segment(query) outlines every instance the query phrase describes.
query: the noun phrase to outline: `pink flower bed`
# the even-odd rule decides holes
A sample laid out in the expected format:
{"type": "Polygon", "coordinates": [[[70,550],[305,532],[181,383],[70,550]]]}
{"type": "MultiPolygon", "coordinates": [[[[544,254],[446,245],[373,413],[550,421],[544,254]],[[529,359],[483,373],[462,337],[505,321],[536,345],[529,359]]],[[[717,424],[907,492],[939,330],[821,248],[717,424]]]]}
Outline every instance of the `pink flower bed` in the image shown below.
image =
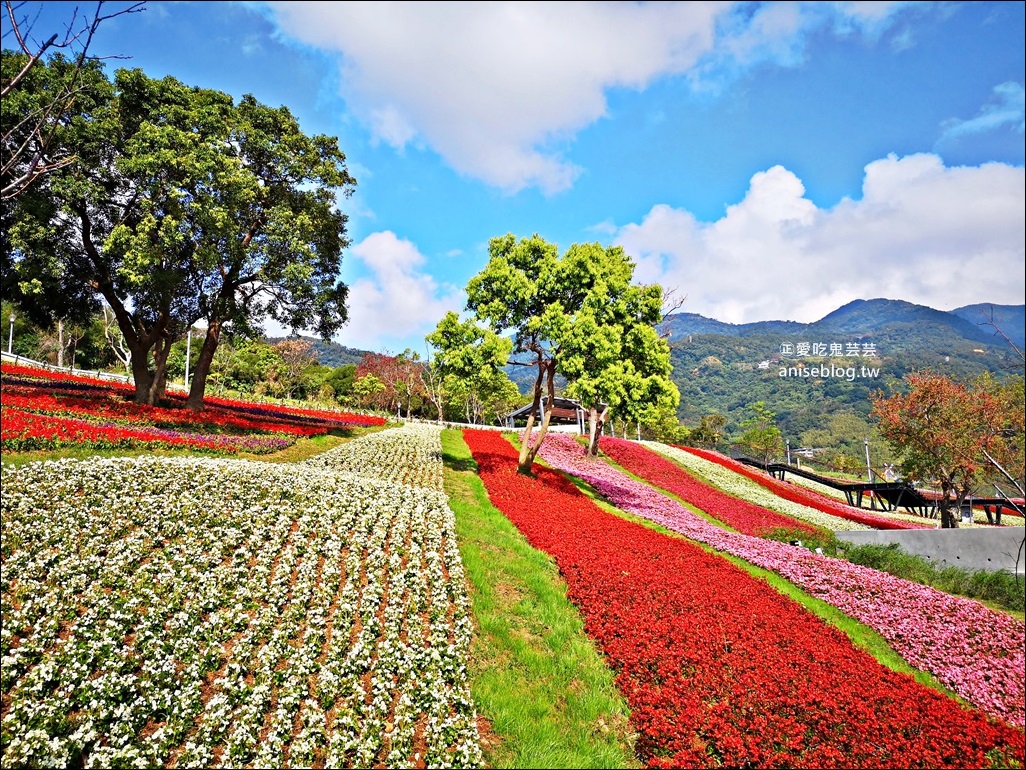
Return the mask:
{"type": "Polygon", "coordinates": [[[571,436],[548,434],[539,455],[551,466],[585,480],[615,506],[778,574],[880,633],[910,664],[927,671],[967,701],[1015,726],[1026,725],[1026,688],[1022,677],[1026,664],[1026,632],[1021,622],[972,600],[957,597],[839,559],[819,555],[803,548],[727,531],[699,517],[684,506],[599,459],[587,458],[585,451],[571,436]]]}

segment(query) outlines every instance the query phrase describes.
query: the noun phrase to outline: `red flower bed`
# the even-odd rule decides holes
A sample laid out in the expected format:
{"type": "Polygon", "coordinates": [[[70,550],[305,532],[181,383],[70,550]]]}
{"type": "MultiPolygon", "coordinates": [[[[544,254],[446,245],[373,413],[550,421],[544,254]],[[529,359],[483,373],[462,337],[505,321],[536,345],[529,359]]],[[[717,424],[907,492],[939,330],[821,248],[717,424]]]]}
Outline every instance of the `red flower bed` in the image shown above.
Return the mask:
{"type": "Polygon", "coordinates": [[[128,384],[4,363],[2,394],[4,417],[2,440],[4,448],[17,450],[50,448],[75,443],[107,448],[152,444],[189,447],[221,452],[251,451],[259,453],[278,450],[294,442],[296,437],[320,435],[332,429],[385,424],[384,418],[335,411],[264,405],[209,397],[198,413],[185,408],[185,396],[169,392],[166,406],[151,406],[128,401],[135,388],[128,384]]]}
{"type": "Polygon", "coordinates": [[[468,430],[463,432],[492,501],[519,529],[533,546],[553,556],[568,586],[568,596],[581,610],[588,634],[596,641],[617,673],[617,684],[631,705],[639,757],[650,767],[998,767],[1024,763],[1025,735],[879,664],[841,634],[745,571],[685,540],[667,536],[602,511],[559,473],[536,465],[535,478],[516,473],[517,453],[509,442],[496,432],[468,430]]]}
{"type": "Polygon", "coordinates": [[[891,520],[865,513],[851,507],[840,504],[813,491],[803,489],[787,484],[718,453],[693,447],[673,445],[677,448],[718,464],[723,467],[743,475],[788,500],[814,508],[823,512],[878,529],[889,530],[930,528],[926,525],[920,525],[891,520]]]}
{"type": "Polygon", "coordinates": [[[824,534],[824,530],[796,519],[724,493],[697,480],[681,467],[644,446],[622,439],[601,437],[600,449],[620,466],[646,481],[677,496],[742,533],[759,537],[780,530],[810,535],[824,534]]]}
{"type": "Polygon", "coordinates": [[[99,448],[129,448],[141,443],[150,446],[174,447],[207,450],[222,453],[273,451],[286,448],[292,441],[281,438],[268,437],[210,436],[192,435],[154,428],[133,428],[115,425],[100,425],[76,418],[32,413],[5,406],[0,437],[3,447],[14,451],[57,448],[70,445],[87,445],[99,448]]]}
{"type": "Polygon", "coordinates": [[[328,425],[295,424],[285,420],[269,418],[261,420],[226,412],[222,409],[205,408],[197,413],[183,408],[169,408],[103,398],[52,392],[40,393],[31,388],[4,386],[3,405],[35,412],[49,412],[115,420],[119,422],[152,424],[162,426],[188,426],[196,430],[215,432],[227,430],[238,432],[254,431],[287,433],[299,436],[309,436],[322,434],[330,430],[328,425]]]}

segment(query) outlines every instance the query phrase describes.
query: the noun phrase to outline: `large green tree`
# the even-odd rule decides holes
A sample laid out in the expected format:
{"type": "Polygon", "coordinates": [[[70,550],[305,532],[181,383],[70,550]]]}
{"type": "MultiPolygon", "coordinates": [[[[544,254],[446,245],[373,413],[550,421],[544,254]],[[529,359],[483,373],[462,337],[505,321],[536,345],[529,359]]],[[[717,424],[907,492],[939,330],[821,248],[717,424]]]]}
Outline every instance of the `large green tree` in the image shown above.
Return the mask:
{"type": "Polygon", "coordinates": [[[259,334],[259,323],[265,316],[293,329],[312,329],[326,340],[346,323],[348,287],[338,279],[343,251],[349,244],[346,228],[348,217],[338,208],[339,198],[348,198],[357,184],[349,174],[337,138],[320,135],[306,136],[287,108],[270,109],[246,95],[234,109],[218,146],[232,148],[231,152],[217,156],[190,192],[189,234],[182,240],[192,248],[202,289],[198,301],[200,315],[208,324],[189,397],[189,405],[197,409],[202,402],[205,375],[223,329],[231,323],[235,333],[259,334]]]}
{"type": "Polygon", "coordinates": [[[467,309],[496,334],[512,334],[514,362],[536,367],[532,404],[519,457],[519,472],[529,473],[549,425],[555,394],[555,378],[558,373],[568,380],[568,389],[582,399],[589,409],[592,432],[591,451],[597,451],[597,441],[608,405],[633,413],[661,403],[677,404],[677,390],[670,380],[669,349],[652,327],[660,320],[661,287],[632,285],[634,262],[618,247],[605,248],[598,244],[572,245],[561,258],[556,247],[538,236],[518,239],[509,234],[490,240],[488,265],[467,284],[467,309]],[[533,434],[534,418],[545,404],[538,435],[533,434]]]}
{"type": "Polygon", "coordinates": [[[566,395],[577,399],[589,410],[589,453],[597,456],[599,439],[610,412],[626,423],[638,423],[656,420],[658,415],[676,411],[680,393],[671,378],[672,369],[668,344],[654,328],[662,319],[663,292],[659,285],[639,285],[632,283],[634,264],[620,247],[605,248],[596,243],[573,245],[563,257],[562,264],[572,281],[579,281],[589,289],[580,295],[580,307],[575,311],[571,308],[559,327],[561,355],[557,371],[567,379],[566,395]]]}
{"type": "MultiPolygon", "coordinates": [[[[167,356],[172,343],[199,319],[207,328],[195,367],[188,401],[190,408],[200,409],[214,353],[226,329],[234,336],[254,337],[267,317],[294,329],[313,328],[326,339],[346,322],[347,287],[337,279],[343,250],[348,244],[345,215],[338,208],[339,197],[348,197],[354,187],[336,138],[304,135],[287,108],[270,109],[246,95],[237,103],[227,94],[183,85],[173,78],[151,79],[139,70],[119,70],[110,84],[99,66],[87,68],[89,98],[79,97],[72,116],[53,138],[76,161],[45,176],[18,198],[12,212],[11,248],[4,251],[4,279],[13,278],[20,304],[52,316],[73,298],[94,301],[99,295],[113,311],[131,354],[137,401],[155,403],[164,395],[167,356]]],[[[70,65],[58,56],[30,71],[22,86],[24,110],[31,109],[31,96],[44,101],[50,80],[62,81],[59,70],[70,65]]]]}

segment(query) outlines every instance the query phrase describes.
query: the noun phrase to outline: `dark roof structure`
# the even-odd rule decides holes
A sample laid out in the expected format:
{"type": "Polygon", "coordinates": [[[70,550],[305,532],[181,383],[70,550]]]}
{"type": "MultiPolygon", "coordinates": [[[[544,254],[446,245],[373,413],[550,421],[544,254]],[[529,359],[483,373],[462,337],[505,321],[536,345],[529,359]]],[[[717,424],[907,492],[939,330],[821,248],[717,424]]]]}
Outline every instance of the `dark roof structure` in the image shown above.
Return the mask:
{"type": "MultiPolygon", "coordinates": [[[[576,424],[581,432],[584,433],[587,420],[587,411],[578,400],[562,397],[554,397],[550,424],[572,425],[576,424]]],[[[515,427],[518,420],[526,421],[531,412],[532,404],[528,404],[508,414],[505,418],[505,424],[511,428],[515,427]]],[[[543,396],[539,410],[534,415],[539,422],[542,418],[542,412],[547,404],[548,396],[543,396]]],[[[606,404],[599,404],[600,409],[605,408],[606,404]]]]}

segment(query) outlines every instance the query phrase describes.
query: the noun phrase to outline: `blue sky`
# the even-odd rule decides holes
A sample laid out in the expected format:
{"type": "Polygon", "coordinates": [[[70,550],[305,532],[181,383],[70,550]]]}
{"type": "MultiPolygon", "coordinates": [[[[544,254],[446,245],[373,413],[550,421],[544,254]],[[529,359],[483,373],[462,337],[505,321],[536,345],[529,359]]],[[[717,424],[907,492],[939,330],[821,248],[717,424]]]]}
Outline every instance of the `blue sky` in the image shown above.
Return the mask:
{"type": "MultiPolygon", "coordinates": [[[[463,310],[463,287],[485,265],[490,237],[539,234],[564,250],[576,242],[622,245],[637,263],[636,280],[675,290],[682,309],[732,323],[777,319],[813,322],[852,299],[893,298],[947,310],[973,303],[1022,304],[1026,293],[1026,179],[1024,175],[1024,6],[1022,2],[615,3],[167,2],[149,0],[143,12],[104,21],[89,52],[108,57],[108,75],[125,66],[291,109],[305,132],[337,136],[358,187],[344,204],[351,240],[340,275],[350,286],[350,323],[334,338],[343,345],[386,352],[426,351],[424,339],[447,310],[463,310]]],[[[69,20],[76,3],[47,2],[32,29],[37,38],[46,38],[69,20]]],[[[106,13],[129,5],[111,1],[106,13]]]]}

